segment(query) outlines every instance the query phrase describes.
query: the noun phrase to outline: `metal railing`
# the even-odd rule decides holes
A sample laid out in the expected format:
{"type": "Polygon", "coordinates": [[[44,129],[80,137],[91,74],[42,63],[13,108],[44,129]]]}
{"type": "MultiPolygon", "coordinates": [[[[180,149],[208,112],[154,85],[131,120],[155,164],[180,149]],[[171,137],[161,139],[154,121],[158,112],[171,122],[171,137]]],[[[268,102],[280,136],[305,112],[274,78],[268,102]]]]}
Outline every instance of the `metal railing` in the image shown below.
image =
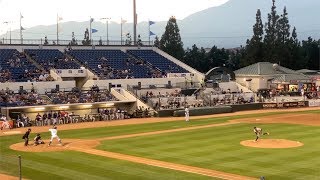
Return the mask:
{"type": "MultiPolygon", "coordinates": [[[[47,40],[48,44],[45,44],[45,40],[41,38],[39,39],[23,39],[22,44],[20,39],[7,39],[3,38],[1,39],[0,40],[0,44],[7,45],[41,45],[45,46],[62,45],[70,45],[71,42],[71,40],[59,40],[57,43],[57,40],[47,40]]],[[[129,45],[124,42],[126,41],[112,40],[107,41],[105,40],[92,40],[90,44],[86,45],[89,46],[133,46],[133,42],[129,45]]],[[[82,40],[77,40],[72,44],[71,45],[74,46],[83,46],[82,40]]],[[[146,41],[142,41],[142,46],[153,46],[153,42],[146,41]]]]}

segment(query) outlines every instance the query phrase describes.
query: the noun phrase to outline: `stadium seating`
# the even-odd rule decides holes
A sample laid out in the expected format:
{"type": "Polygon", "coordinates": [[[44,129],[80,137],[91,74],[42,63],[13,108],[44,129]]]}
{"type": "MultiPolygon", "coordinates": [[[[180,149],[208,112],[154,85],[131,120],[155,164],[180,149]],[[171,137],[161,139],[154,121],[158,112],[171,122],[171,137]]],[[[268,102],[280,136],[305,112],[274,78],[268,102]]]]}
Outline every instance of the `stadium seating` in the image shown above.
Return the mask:
{"type": "Polygon", "coordinates": [[[26,57],[22,54],[21,54],[15,49],[0,49],[0,65],[1,69],[0,71],[1,75],[0,80],[1,78],[1,82],[12,81],[17,82],[21,82],[32,81],[34,78],[38,78],[41,73],[41,72],[35,65],[28,61],[26,57]]]}
{"type": "Polygon", "coordinates": [[[188,73],[188,71],[166,58],[152,50],[128,50],[127,52],[133,55],[137,58],[141,59],[148,62],[162,71],[162,72],[167,73],[188,73]]]}
{"type": "Polygon", "coordinates": [[[26,49],[25,52],[33,59],[45,69],[48,71],[49,70],[52,68],[57,69],[79,69],[80,67],[81,66],[71,59],[66,57],[63,53],[56,49],[26,49]]]}
{"type": "Polygon", "coordinates": [[[112,79],[135,78],[151,78],[151,73],[147,66],[137,63],[136,60],[120,50],[72,50],[67,52],[73,57],[82,63],[84,66],[89,68],[101,78],[112,79]]]}
{"type": "Polygon", "coordinates": [[[107,90],[94,90],[92,89],[88,91],[82,91],[75,88],[71,91],[65,92],[61,91],[55,92],[50,92],[46,94],[51,100],[53,104],[58,104],[87,103],[101,102],[112,101],[119,101],[107,90]]]}

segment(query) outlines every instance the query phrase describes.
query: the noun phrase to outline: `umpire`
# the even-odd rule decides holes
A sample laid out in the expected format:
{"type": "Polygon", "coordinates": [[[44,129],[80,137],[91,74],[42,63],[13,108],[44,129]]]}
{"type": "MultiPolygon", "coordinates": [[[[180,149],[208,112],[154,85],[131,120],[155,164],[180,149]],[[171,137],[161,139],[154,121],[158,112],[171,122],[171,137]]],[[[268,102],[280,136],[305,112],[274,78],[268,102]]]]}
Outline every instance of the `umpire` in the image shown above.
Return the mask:
{"type": "Polygon", "coordinates": [[[24,139],[25,143],[25,144],[23,145],[28,146],[30,131],[31,133],[31,128],[29,128],[23,136],[22,139],[24,139]]]}

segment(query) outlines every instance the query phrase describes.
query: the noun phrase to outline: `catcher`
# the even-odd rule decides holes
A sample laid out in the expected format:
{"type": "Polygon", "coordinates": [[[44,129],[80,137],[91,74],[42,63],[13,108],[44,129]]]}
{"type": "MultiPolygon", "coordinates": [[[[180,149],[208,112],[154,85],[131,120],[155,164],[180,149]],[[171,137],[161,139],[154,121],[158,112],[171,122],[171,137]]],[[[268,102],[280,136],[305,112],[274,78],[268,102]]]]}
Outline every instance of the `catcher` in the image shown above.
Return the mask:
{"type": "Polygon", "coordinates": [[[256,137],[255,141],[259,141],[257,140],[259,139],[261,135],[269,135],[269,132],[267,132],[263,133],[261,128],[257,127],[254,127],[253,130],[256,135],[256,137]]]}
{"type": "Polygon", "coordinates": [[[40,134],[38,133],[34,139],[34,146],[36,146],[40,144],[44,144],[44,142],[41,138],[40,134]]]}

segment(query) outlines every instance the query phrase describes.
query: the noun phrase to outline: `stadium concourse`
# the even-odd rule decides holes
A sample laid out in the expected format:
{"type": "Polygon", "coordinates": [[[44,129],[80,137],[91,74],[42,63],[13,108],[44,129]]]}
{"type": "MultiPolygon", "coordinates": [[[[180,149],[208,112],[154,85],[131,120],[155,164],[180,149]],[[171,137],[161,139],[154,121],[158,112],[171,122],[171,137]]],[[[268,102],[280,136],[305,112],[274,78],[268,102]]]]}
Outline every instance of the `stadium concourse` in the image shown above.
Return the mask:
{"type": "Polygon", "coordinates": [[[169,55],[155,47],[113,46],[44,46],[22,45],[1,45],[0,54],[1,78],[0,103],[2,119],[10,122],[10,127],[41,126],[56,124],[78,123],[82,122],[125,119],[136,117],[148,117],[159,115],[164,111],[170,110],[169,115],[173,115],[175,111],[180,111],[185,107],[191,108],[191,115],[195,115],[193,109],[199,112],[206,108],[212,113],[218,113],[217,109],[232,106],[232,111],[240,110],[234,105],[245,105],[243,110],[260,109],[271,106],[262,103],[277,103],[271,107],[277,107],[280,102],[299,102],[295,107],[312,105],[317,107],[320,103],[318,97],[320,85],[313,81],[309,81],[310,77],[282,67],[266,63],[258,63],[233,72],[225,68],[215,68],[206,74],[200,72],[169,55]],[[283,85],[280,81],[282,76],[292,82],[289,77],[300,78],[301,82],[297,80],[295,85],[283,85]],[[262,81],[255,83],[255,76],[261,76],[262,80],[269,79],[264,85],[262,81]],[[265,91],[261,91],[262,87],[271,87],[265,91]],[[270,77],[270,73],[277,77],[270,77]],[[267,71],[269,74],[260,74],[267,71]],[[309,99],[313,103],[307,103],[309,99]],[[303,79],[304,84],[300,85],[303,79]]]}

